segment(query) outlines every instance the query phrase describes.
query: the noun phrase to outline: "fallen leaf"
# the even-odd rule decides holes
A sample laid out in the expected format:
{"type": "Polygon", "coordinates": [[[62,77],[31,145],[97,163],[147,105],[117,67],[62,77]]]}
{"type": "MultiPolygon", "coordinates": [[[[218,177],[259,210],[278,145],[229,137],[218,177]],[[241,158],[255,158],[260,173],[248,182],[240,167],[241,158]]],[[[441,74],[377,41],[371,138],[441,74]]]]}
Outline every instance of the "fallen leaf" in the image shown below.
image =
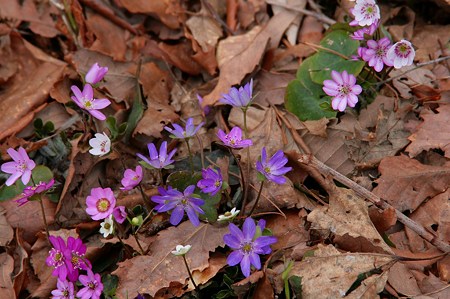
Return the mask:
{"type": "Polygon", "coordinates": [[[373,223],[379,233],[382,234],[396,224],[397,220],[396,212],[394,208],[390,207],[384,210],[381,210],[373,206],[372,205],[369,209],[369,214],[371,222],[373,223]]]}
{"type": "Polygon", "coordinates": [[[401,97],[405,99],[411,98],[411,87],[422,85],[433,87],[433,84],[436,79],[435,75],[431,71],[427,69],[421,68],[414,69],[414,66],[406,66],[398,70],[394,70],[388,75],[391,77],[396,77],[393,81],[393,85],[399,92],[401,97]]]}
{"type": "Polygon", "coordinates": [[[415,27],[414,34],[411,41],[414,46],[417,50],[414,59],[419,62],[426,62],[432,59],[438,58],[441,54],[441,49],[437,46],[440,40],[443,44],[450,39],[450,25],[438,24],[440,25],[432,25],[425,24],[415,27]]]}
{"type": "Polygon", "coordinates": [[[201,71],[201,66],[197,62],[192,59],[194,52],[189,42],[187,40],[174,45],[167,44],[162,42],[158,44],[158,48],[164,53],[164,57],[168,60],[167,61],[177,67],[181,70],[189,74],[194,75],[198,75],[201,71]]]}
{"type": "Polygon", "coordinates": [[[256,84],[255,88],[258,92],[253,101],[253,103],[266,106],[273,105],[280,105],[284,103],[284,98],[285,90],[289,82],[295,79],[295,74],[285,73],[280,73],[272,71],[267,71],[263,69],[257,74],[257,76],[255,79],[256,84]]]}
{"type": "Polygon", "coordinates": [[[8,254],[6,252],[2,252],[1,254],[0,252],[0,267],[2,270],[2,275],[0,279],[0,297],[3,298],[16,298],[16,295],[13,288],[13,283],[11,279],[14,269],[14,259],[8,254]]]}
{"type": "Polygon", "coordinates": [[[242,280],[235,283],[231,286],[235,294],[239,296],[239,295],[242,296],[247,293],[252,285],[260,281],[264,276],[264,272],[262,271],[256,271],[250,274],[250,276],[245,278],[242,280]]]}
{"type": "Polygon", "coordinates": [[[5,215],[6,211],[4,207],[0,207],[0,246],[3,247],[7,246],[12,240],[14,235],[14,232],[11,226],[8,222],[5,215]]]}
{"type": "Polygon", "coordinates": [[[420,289],[414,276],[405,264],[399,262],[399,263],[394,264],[391,268],[389,272],[389,276],[388,281],[391,286],[399,293],[408,297],[413,297],[422,294],[420,289]]]}
{"type": "Polygon", "coordinates": [[[279,249],[283,249],[293,247],[293,246],[303,242],[304,244],[309,238],[309,232],[304,228],[303,224],[303,220],[299,216],[299,212],[295,209],[284,211],[284,217],[281,215],[270,215],[265,217],[266,223],[266,227],[272,231],[273,235],[277,237],[277,242],[271,246],[272,250],[275,251],[279,249]]]}
{"type": "Polygon", "coordinates": [[[192,34],[193,38],[197,41],[201,48],[203,52],[209,52],[210,47],[214,47],[217,45],[218,39],[222,37],[222,29],[216,20],[206,14],[206,12],[202,4],[202,8],[198,15],[194,15],[186,21],[186,25],[189,29],[192,34]]]}
{"type": "Polygon", "coordinates": [[[303,123],[309,132],[313,135],[319,136],[320,137],[327,138],[327,125],[330,121],[326,118],[323,118],[319,120],[304,121],[303,123]]]}
{"type": "Polygon", "coordinates": [[[137,134],[143,134],[148,136],[152,136],[158,138],[162,138],[161,132],[163,128],[173,122],[177,121],[179,118],[178,114],[176,114],[171,106],[152,101],[148,105],[148,109],[144,113],[141,119],[138,123],[133,133],[133,137],[137,134]]]}

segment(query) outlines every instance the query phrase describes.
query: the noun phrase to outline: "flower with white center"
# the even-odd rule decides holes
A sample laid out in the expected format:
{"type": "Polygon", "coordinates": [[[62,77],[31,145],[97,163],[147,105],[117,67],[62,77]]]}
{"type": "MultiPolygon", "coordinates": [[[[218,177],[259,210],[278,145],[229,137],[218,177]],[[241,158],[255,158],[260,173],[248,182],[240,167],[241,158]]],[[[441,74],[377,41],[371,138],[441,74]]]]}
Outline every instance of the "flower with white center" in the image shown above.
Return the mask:
{"type": "Polygon", "coordinates": [[[102,235],[103,233],[103,237],[105,238],[114,233],[114,225],[113,216],[112,213],[109,217],[105,218],[103,222],[99,225],[101,226],[100,230],[99,230],[102,235]]]}
{"type": "Polygon", "coordinates": [[[355,20],[350,23],[351,26],[357,26],[355,25],[364,26],[369,26],[380,19],[380,10],[378,6],[374,0],[357,0],[354,9],[353,7],[352,13],[355,17],[355,20]]]}
{"type": "Polygon", "coordinates": [[[98,156],[102,156],[110,152],[111,146],[111,142],[108,136],[104,133],[100,134],[101,133],[96,133],[94,138],[93,138],[89,140],[89,144],[92,148],[88,151],[93,155],[98,156]]]}
{"type": "Polygon", "coordinates": [[[192,246],[190,245],[182,246],[184,245],[177,245],[176,248],[176,250],[170,252],[174,255],[179,256],[185,255],[188,251],[189,252],[192,246]]]}
{"type": "Polygon", "coordinates": [[[236,210],[236,208],[232,208],[232,210],[230,211],[225,212],[224,215],[219,215],[217,221],[225,221],[232,220],[239,214],[240,210],[236,210]]]}
{"type": "Polygon", "coordinates": [[[393,64],[394,68],[398,69],[403,66],[407,66],[412,64],[415,56],[415,51],[412,45],[409,41],[405,40],[401,40],[390,47],[387,52],[386,56],[393,64]]]}

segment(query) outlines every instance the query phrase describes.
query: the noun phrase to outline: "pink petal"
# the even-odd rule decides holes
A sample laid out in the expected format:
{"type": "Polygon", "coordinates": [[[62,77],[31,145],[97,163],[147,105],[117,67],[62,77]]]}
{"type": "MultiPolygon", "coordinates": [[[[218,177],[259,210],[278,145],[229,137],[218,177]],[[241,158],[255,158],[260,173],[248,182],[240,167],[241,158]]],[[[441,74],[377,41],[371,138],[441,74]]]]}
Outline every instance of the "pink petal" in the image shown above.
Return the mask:
{"type": "Polygon", "coordinates": [[[111,102],[107,99],[95,99],[95,101],[93,103],[93,108],[98,110],[99,109],[103,109],[111,104],[111,102]]]}
{"type": "Polygon", "coordinates": [[[86,84],[83,89],[83,92],[82,93],[85,98],[89,99],[93,99],[93,89],[91,85],[90,84],[86,84]]]}
{"type": "Polygon", "coordinates": [[[332,79],[337,83],[340,85],[342,85],[344,83],[342,79],[342,77],[340,73],[334,70],[332,70],[331,75],[332,79]]]}
{"type": "Polygon", "coordinates": [[[102,121],[106,119],[106,116],[104,114],[97,110],[88,110],[89,113],[97,119],[102,121]]]}

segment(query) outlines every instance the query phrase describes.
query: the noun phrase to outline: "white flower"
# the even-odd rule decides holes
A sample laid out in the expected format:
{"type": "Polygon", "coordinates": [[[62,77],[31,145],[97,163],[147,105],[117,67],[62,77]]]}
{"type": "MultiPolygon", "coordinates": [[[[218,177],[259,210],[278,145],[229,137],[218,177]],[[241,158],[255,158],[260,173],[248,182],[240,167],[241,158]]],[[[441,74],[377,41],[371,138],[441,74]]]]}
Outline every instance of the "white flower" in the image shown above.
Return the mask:
{"type": "Polygon", "coordinates": [[[398,69],[403,66],[407,66],[412,64],[415,56],[415,51],[412,45],[409,41],[405,40],[401,40],[390,47],[387,52],[386,57],[394,64],[394,68],[398,69]]]}
{"type": "Polygon", "coordinates": [[[177,245],[176,248],[176,250],[170,252],[173,254],[177,256],[185,255],[190,250],[192,246],[190,245],[182,246],[184,245],[177,245]]]}
{"type": "Polygon", "coordinates": [[[102,156],[110,152],[111,146],[111,142],[109,138],[105,133],[101,134],[100,133],[96,133],[94,138],[90,139],[89,141],[89,145],[93,148],[88,151],[93,155],[100,156],[102,156]]]}
{"type": "Polygon", "coordinates": [[[233,208],[232,210],[228,212],[228,211],[223,215],[219,215],[217,221],[225,221],[234,219],[236,215],[237,216],[239,214],[240,210],[236,210],[236,208],[233,208]]]}
{"type": "Polygon", "coordinates": [[[355,6],[352,11],[352,13],[355,17],[355,20],[349,25],[369,26],[373,23],[380,19],[380,10],[378,6],[374,0],[357,0],[355,6]]]}
{"type": "Polygon", "coordinates": [[[113,217],[112,213],[109,217],[105,218],[103,222],[99,225],[101,226],[100,230],[100,233],[103,234],[103,237],[108,237],[111,233],[111,236],[114,232],[114,224],[113,217]]]}

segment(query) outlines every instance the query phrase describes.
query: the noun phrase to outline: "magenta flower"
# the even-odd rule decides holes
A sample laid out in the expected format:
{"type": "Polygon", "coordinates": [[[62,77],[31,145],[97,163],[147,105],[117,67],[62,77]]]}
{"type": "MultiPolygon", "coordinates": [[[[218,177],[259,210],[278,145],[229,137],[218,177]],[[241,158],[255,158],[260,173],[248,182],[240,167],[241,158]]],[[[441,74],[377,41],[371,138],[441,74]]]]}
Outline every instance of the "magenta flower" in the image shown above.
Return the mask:
{"type": "Polygon", "coordinates": [[[379,22],[378,20],[367,27],[364,27],[360,29],[355,31],[351,36],[352,39],[357,40],[365,40],[365,35],[373,35],[377,28],[378,28],[379,22]]]}
{"type": "Polygon", "coordinates": [[[393,67],[397,69],[402,67],[403,66],[407,66],[412,64],[415,56],[415,51],[412,45],[409,41],[405,40],[401,40],[390,47],[390,48],[387,52],[387,59],[388,59],[393,63],[393,67]]]}
{"type": "Polygon", "coordinates": [[[368,48],[363,48],[361,57],[364,61],[368,62],[368,65],[374,68],[378,73],[383,69],[384,65],[392,66],[392,62],[387,58],[387,53],[390,47],[390,42],[389,38],[385,37],[378,41],[372,40],[367,41],[368,48]]]}
{"type": "Polygon", "coordinates": [[[57,289],[54,290],[50,293],[53,295],[52,299],[74,299],[74,286],[72,282],[66,280],[62,280],[58,279],[57,282],[57,289]]]}
{"type": "Polygon", "coordinates": [[[135,171],[131,169],[127,169],[125,170],[123,179],[121,181],[122,185],[124,186],[119,189],[126,191],[130,190],[137,186],[142,180],[143,176],[143,171],[142,167],[138,164],[135,171]]]}
{"type": "Polygon", "coordinates": [[[205,122],[201,122],[197,127],[193,124],[193,118],[189,118],[186,122],[186,124],[185,128],[184,128],[177,124],[173,124],[174,129],[171,128],[167,126],[164,127],[165,130],[171,133],[170,137],[174,138],[183,139],[187,139],[193,137],[198,131],[204,123],[205,122]]]}
{"type": "Polygon", "coordinates": [[[380,19],[380,10],[378,6],[374,0],[358,0],[355,5],[351,12],[355,16],[355,20],[349,23],[352,27],[357,25],[362,26],[367,26],[371,25],[376,22],[380,19]]]}
{"type": "Polygon", "coordinates": [[[149,151],[150,157],[150,159],[149,159],[143,155],[138,153],[137,156],[143,160],[145,162],[151,166],[158,169],[161,169],[166,167],[173,163],[175,161],[172,158],[176,151],[176,149],[173,149],[168,155],[167,152],[167,143],[165,140],[161,145],[159,153],[156,149],[155,144],[151,143],[147,145],[149,151]]]}
{"type": "Polygon", "coordinates": [[[112,213],[114,217],[115,221],[121,224],[124,222],[127,216],[126,209],[124,206],[119,206],[115,207],[112,213]]]}
{"type": "Polygon", "coordinates": [[[269,159],[268,159],[265,147],[262,147],[261,160],[256,161],[256,168],[259,173],[263,175],[264,178],[269,180],[278,184],[283,184],[286,182],[286,178],[283,175],[292,170],[292,167],[284,167],[288,160],[284,155],[283,150],[279,150],[269,159]]]}
{"type": "Polygon", "coordinates": [[[27,153],[23,147],[19,147],[18,152],[12,148],[8,148],[7,152],[14,161],[5,163],[1,165],[1,171],[6,172],[4,173],[12,174],[7,180],[5,184],[8,186],[10,186],[16,182],[20,177],[24,185],[28,184],[30,180],[32,172],[36,165],[34,161],[30,159],[27,153]]]}
{"type": "Polygon", "coordinates": [[[77,86],[72,86],[71,89],[75,96],[71,97],[74,102],[81,108],[85,110],[89,113],[96,118],[100,120],[105,120],[106,116],[98,110],[105,108],[112,103],[107,99],[94,99],[93,94],[93,88],[89,83],[84,86],[82,93],[77,86]]]}
{"type": "Polygon", "coordinates": [[[235,225],[231,222],[229,225],[230,234],[224,235],[223,239],[225,244],[234,250],[228,257],[227,260],[228,265],[234,266],[240,263],[241,270],[245,277],[250,276],[251,266],[252,265],[257,269],[261,269],[261,263],[259,254],[267,254],[271,252],[270,245],[277,242],[277,238],[272,236],[257,236],[256,233],[257,232],[255,223],[252,218],[248,217],[244,222],[242,231],[235,225]]]}
{"type": "Polygon", "coordinates": [[[54,179],[52,179],[48,182],[41,182],[34,186],[26,186],[22,193],[22,197],[14,201],[16,201],[17,202],[19,207],[29,202],[29,198],[35,195],[40,194],[50,189],[54,184],[54,179]]]}
{"type": "Polygon", "coordinates": [[[362,91],[361,86],[356,84],[356,79],[354,75],[348,74],[345,70],[341,73],[334,70],[330,73],[333,80],[325,80],[323,89],[326,94],[333,97],[332,102],[332,106],[334,110],[344,111],[347,105],[351,107],[354,107],[358,101],[358,96],[362,91]]]}
{"type": "Polygon", "coordinates": [[[79,270],[86,270],[92,268],[88,260],[84,258],[85,254],[86,254],[87,248],[83,243],[81,239],[79,238],[76,239],[70,236],[67,240],[67,244],[66,249],[64,252],[65,259],[65,263],[67,268],[67,277],[69,280],[74,282],[78,280],[79,276],[79,270]]]}
{"type": "Polygon", "coordinates": [[[103,284],[102,284],[100,275],[97,273],[94,274],[89,268],[87,271],[87,275],[81,275],[79,276],[79,280],[84,287],[85,288],[83,288],[77,292],[77,297],[80,297],[80,299],[99,299],[102,293],[103,289],[103,284]]]}
{"type": "Polygon", "coordinates": [[[206,169],[202,169],[202,179],[197,182],[197,186],[201,189],[203,193],[208,193],[212,196],[216,195],[221,189],[223,181],[223,179],[220,170],[212,169],[213,168],[208,168],[206,169]]]}
{"type": "Polygon", "coordinates": [[[196,185],[190,185],[185,189],[183,193],[169,186],[167,190],[162,187],[157,187],[160,195],[152,196],[151,199],[154,202],[158,204],[155,208],[158,212],[164,212],[168,211],[173,210],[170,219],[170,223],[173,225],[178,225],[181,221],[184,215],[185,210],[189,219],[194,226],[198,226],[200,223],[198,216],[198,214],[204,214],[204,211],[199,207],[206,203],[202,199],[192,196],[196,185]]]}
{"type": "Polygon", "coordinates": [[[253,78],[249,83],[245,84],[245,86],[238,89],[234,87],[231,88],[228,94],[222,94],[222,97],[219,101],[222,103],[231,105],[235,107],[245,108],[249,106],[251,102],[252,98],[253,82],[253,78]]]}
{"type": "Polygon", "coordinates": [[[219,130],[217,134],[218,138],[224,143],[224,145],[232,148],[239,149],[247,147],[252,145],[252,143],[251,139],[246,139],[242,140],[242,131],[239,127],[235,126],[231,130],[227,135],[223,130],[219,130]]]}
{"type": "Polygon", "coordinates": [[[108,71],[108,67],[101,67],[97,64],[99,63],[94,63],[90,69],[87,73],[85,77],[85,81],[88,83],[93,84],[95,84],[102,80],[105,75],[108,71]]]}
{"type": "Polygon", "coordinates": [[[91,193],[86,199],[86,206],[87,204],[86,212],[90,215],[93,220],[101,220],[106,218],[111,215],[113,211],[116,204],[116,200],[112,191],[111,188],[104,188],[99,187],[91,189],[91,193]]]}
{"type": "Polygon", "coordinates": [[[64,240],[60,237],[49,236],[49,240],[53,247],[49,252],[49,255],[46,260],[47,265],[54,268],[52,275],[57,277],[62,281],[66,280],[68,272],[65,261],[66,258],[63,252],[67,251],[67,247],[64,240]]]}

